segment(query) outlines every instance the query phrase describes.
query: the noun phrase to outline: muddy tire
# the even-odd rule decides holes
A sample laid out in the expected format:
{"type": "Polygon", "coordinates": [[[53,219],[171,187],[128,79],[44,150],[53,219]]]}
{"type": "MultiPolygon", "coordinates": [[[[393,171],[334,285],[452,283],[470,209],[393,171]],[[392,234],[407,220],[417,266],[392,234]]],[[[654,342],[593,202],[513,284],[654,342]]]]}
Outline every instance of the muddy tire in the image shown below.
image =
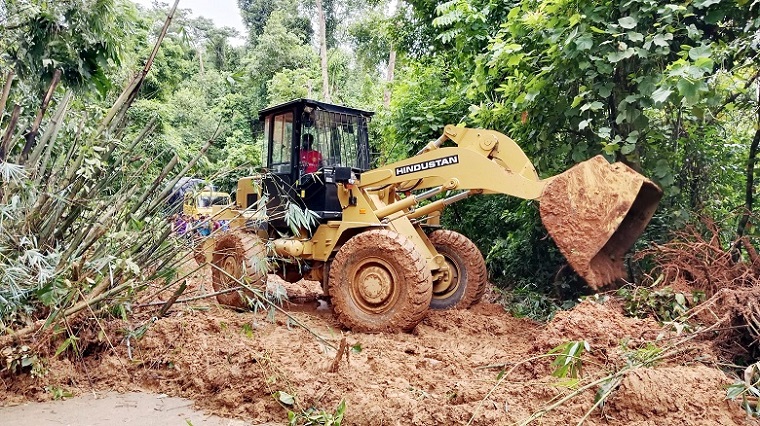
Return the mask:
{"type": "Polygon", "coordinates": [[[412,242],[402,235],[390,230],[369,230],[353,237],[340,248],[329,268],[328,290],[337,319],[346,327],[356,331],[377,332],[387,331],[391,332],[412,330],[425,316],[432,296],[432,285],[431,274],[423,257],[412,242]]]}
{"type": "MultiPolygon", "coordinates": [[[[264,290],[266,283],[266,272],[257,266],[266,254],[266,249],[260,238],[253,234],[242,232],[221,234],[217,237],[211,262],[212,272],[212,284],[215,291],[219,291],[240,286],[231,276],[242,281],[251,287],[264,290]]],[[[240,290],[222,294],[215,296],[220,304],[240,309],[249,309],[248,298],[254,298],[253,292],[241,288],[240,290]]]]}
{"type": "Polygon", "coordinates": [[[192,242],[193,257],[196,263],[200,266],[204,266],[207,262],[206,258],[206,254],[204,250],[203,239],[195,237],[192,242]]]}
{"type": "Polygon", "coordinates": [[[445,277],[433,283],[433,295],[430,308],[439,310],[448,309],[465,309],[479,302],[486,289],[487,279],[487,269],[482,255],[475,244],[465,236],[456,232],[447,230],[436,230],[429,235],[429,239],[438,252],[443,255],[451,272],[445,277]]]}

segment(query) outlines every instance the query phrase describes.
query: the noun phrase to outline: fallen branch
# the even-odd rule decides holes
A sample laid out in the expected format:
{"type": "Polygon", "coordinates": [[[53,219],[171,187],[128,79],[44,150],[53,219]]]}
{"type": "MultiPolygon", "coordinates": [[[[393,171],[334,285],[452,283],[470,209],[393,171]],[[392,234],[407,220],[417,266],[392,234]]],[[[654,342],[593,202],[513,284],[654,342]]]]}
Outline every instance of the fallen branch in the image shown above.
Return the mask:
{"type": "Polygon", "coordinates": [[[251,292],[261,302],[284,315],[297,326],[303,329],[313,336],[323,344],[333,349],[337,350],[334,344],[312,330],[278,305],[272,301],[266,298],[266,297],[261,291],[248,285],[238,278],[233,276],[226,271],[211,263],[210,264],[211,267],[216,269],[235,282],[241,287],[251,292]]]}
{"type": "MultiPolygon", "coordinates": [[[[174,303],[185,303],[205,299],[229,293],[236,291],[242,290],[242,287],[233,287],[222,290],[197,296],[190,297],[176,300],[174,303]]],[[[132,308],[143,308],[157,306],[161,306],[167,303],[167,301],[156,301],[132,306],[132,308]]]]}
{"type": "MultiPolygon", "coordinates": [[[[62,312],[58,317],[66,318],[94,305],[108,298],[116,295],[132,287],[135,281],[129,280],[124,283],[97,295],[90,294],[90,299],[78,303],[62,312]]],[[[46,324],[52,322],[50,316],[48,319],[36,321],[32,324],[19,330],[6,335],[0,336],[0,348],[8,346],[42,330],[46,324]]]]}
{"type": "Polygon", "coordinates": [[[178,297],[184,292],[187,287],[187,281],[185,280],[177,289],[172,295],[163,305],[159,312],[158,317],[164,317],[173,304],[177,301],[178,297]]]}
{"type": "Polygon", "coordinates": [[[331,366],[329,370],[332,373],[337,373],[339,369],[340,362],[344,356],[348,359],[348,355],[346,339],[345,337],[342,337],[338,350],[331,366]]]}

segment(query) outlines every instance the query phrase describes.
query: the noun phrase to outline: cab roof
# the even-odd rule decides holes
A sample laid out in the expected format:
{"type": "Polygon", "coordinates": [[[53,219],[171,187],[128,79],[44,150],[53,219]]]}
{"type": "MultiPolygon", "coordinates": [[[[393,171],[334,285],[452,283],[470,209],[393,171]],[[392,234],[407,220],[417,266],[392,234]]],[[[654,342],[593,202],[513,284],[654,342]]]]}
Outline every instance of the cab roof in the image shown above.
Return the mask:
{"type": "Polygon", "coordinates": [[[258,119],[263,120],[265,116],[282,111],[291,111],[296,106],[303,108],[309,106],[324,110],[343,114],[358,115],[369,117],[374,116],[374,112],[338,105],[327,103],[306,98],[301,98],[260,110],[258,119]]]}

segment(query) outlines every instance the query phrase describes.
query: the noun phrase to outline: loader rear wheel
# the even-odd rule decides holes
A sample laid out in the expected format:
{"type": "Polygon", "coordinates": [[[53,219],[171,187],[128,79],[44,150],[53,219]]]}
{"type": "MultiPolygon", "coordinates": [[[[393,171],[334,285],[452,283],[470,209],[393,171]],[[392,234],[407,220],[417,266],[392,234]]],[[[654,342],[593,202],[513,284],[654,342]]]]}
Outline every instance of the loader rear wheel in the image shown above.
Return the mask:
{"type": "Polygon", "coordinates": [[[426,315],[432,297],[432,283],[430,271],[423,257],[412,242],[402,235],[390,230],[369,230],[353,237],[340,248],[329,268],[328,291],[338,320],[345,326],[353,330],[366,332],[399,331],[407,331],[413,329],[426,315]]]}
{"type": "MultiPolygon", "coordinates": [[[[217,237],[211,262],[212,266],[212,285],[216,292],[240,286],[236,280],[240,280],[250,286],[264,290],[266,281],[266,272],[259,267],[261,260],[265,258],[266,250],[264,245],[258,236],[243,232],[235,232],[221,235],[217,237]]],[[[250,290],[240,289],[216,296],[218,303],[238,309],[246,309],[250,307],[247,299],[255,296],[250,290]]]]}
{"type": "Polygon", "coordinates": [[[487,271],[483,257],[475,244],[465,236],[456,232],[448,230],[438,230],[433,232],[428,236],[430,241],[439,253],[443,255],[449,268],[449,272],[433,284],[433,295],[430,307],[434,309],[465,309],[479,302],[485,291],[487,280],[487,271]]]}
{"type": "Polygon", "coordinates": [[[203,266],[207,264],[207,261],[205,247],[206,239],[199,237],[194,237],[192,241],[193,257],[196,262],[199,266],[203,266]]]}

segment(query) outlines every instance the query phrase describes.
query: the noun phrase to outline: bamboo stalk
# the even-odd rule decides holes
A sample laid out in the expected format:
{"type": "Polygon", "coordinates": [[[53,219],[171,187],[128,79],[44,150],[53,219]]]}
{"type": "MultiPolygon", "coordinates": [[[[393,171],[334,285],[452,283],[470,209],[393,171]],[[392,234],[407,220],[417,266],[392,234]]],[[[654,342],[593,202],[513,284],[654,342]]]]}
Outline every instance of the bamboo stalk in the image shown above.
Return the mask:
{"type": "Polygon", "coordinates": [[[56,109],[45,130],[27,159],[27,168],[33,171],[33,174],[38,165],[38,161],[45,149],[53,131],[55,131],[55,127],[60,123],[62,113],[64,113],[68,107],[69,90],[56,109]]]}
{"type": "Polygon", "coordinates": [[[104,118],[101,121],[95,133],[95,137],[99,137],[106,129],[116,115],[121,110],[129,95],[139,83],[139,74],[135,74],[111,107],[104,118]]]}
{"type": "Polygon", "coordinates": [[[158,187],[166,178],[171,171],[177,164],[179,160],[178,156],[174,155],[170,162],[166,164],[157,178],[155,179],[150,188],[150,190],[146,191],[140,199],[134,205],[131,211],[132,214],[136,213],[139,208],[144,204],[147,199],[158,187]]]}
{"type": "Polygon", "coordinates": [[[1,142],[0,143],[0,161],[5,161],[10,151],[12,138],[20,115],[21,107],[19,104],[16,104],[12,112],[11,117],[1,142]]]}
{"type": "Polygon", "coordinates": [[[153,115],[148,121],[141,131],[135,138],[130,146],[125,150],[125,154],[128,155],[134,150],[139,143],[145,140],[145,138],[155,130],[157,126],[157,118],[153,115]]]}
{"type": "Polygon", "coordinates": [[[10,69],[6,75],[5,82],[3,87],[2,94],[0,94],[0,123],[2,122],[2,118],[4,114],[7,101],[9,97],[10,92],[13,80],[15,75],[14,70],[10,69]]]}
{"type": "MultiPolygon", "coordinates": [[[[35,167],[37,176],[36,185],[40,185],[46,173],[58,133],[63,125],[63,118],[66,114],[70,105],[71,100],[73,97],[73,91],[68,90],[58,110],[51,121],[50,126],[46,132],[43,135],[39,144],[40,147],[45,147],[44,156],[40,162],[39,167],[35,167]]],[[[33,155],[32,158],[34,158],[38,155],[33,155]]]]}
{"type": "MultiPolygon", "coordinates": [[[[86,300],[79,302],[70,308],[63,311],[59,317],[65,318],[77,313],[84,309],[89,308],[106,299],[114,296],[129,289],[134,283],[131,279],[122,284],[107,291],[103,291],[105,286],[101,287],[100,291],[97,294],[95,289],[90,293],[90,297],[86,300]]],[[[49,320],[38,320],[32,324],[10,334],[0,336],[0,347],[4,347],[16,342],[33,334],[41,331],[49,320]]]]}
{"type": "Polygon", "coordinates": [[[185,280],[177,289],[168,300],[164,303],[159,312],[158,317],[165,317],[171,307],[177,300],[180,295],[184,292],[187,287],[187,281],[185,280]]]}
{"type": "Polygon", "coordinates": [[[63,160],[59,166],[53,174],[53,176],[59,176],[60,172],[64,167],[68,165],[75,152],[82,133],[85,127],[88,120],[88,115],[86,111],[85,111],[75,134],[69,150],[63,160]]]}
{"type": "MultiPolygon", "coordinates": [[[[233,292],[238,291],[242,289],[241,287],[231,287],[222,290],[191,297],[176,300],[175,303],[184,303],[206,299],[233,292]]],[[[135,305],[132,306],[133,309],[160,306],[164,305],[168,302],[164,301],[155,301],[157,302],[152,302],[135,305]]]]}
{"type": "MultiPolygon", "coordinates": [[[[219,133],[219,128],[217,132],[207,141],[199,152],[165,188],[159,196],[155,198],[146,211],[153,211],[160,204],[164,202],[170,196],[173,191],[174,187],[181,177],[185,175],[197,162],[206,152],[208,150],[219,133]]],[[[146,216],[146,212],[139,216],[141,220],[146,216]]]]}
{"type": "Polygon", "coordinates": [[[176,10],[178,6],[179,0],[176,0],[168,13],[153,49],[144,66],[142,71],[137,74],[136,79],[137,80],[135,85],[128,94],[124,104],[118,112],[115,118],[110,124],[109,129],[112,131],[123,122],[127,111],[135,100],[144,81],[153,64],[159,49],[168,31],[170,25],[173,20],[176,10]]]}
{"type": "Polygon", "coordinates": [[[30,151],[34,147],[42,120],[60,80],[62,72],[59,68],[54,73],[53,78],[46,94],[42,101],[36,117],[29,131],[25,136],[26,142],[19,157],[18,164],[24,164],[30,151]]]}

